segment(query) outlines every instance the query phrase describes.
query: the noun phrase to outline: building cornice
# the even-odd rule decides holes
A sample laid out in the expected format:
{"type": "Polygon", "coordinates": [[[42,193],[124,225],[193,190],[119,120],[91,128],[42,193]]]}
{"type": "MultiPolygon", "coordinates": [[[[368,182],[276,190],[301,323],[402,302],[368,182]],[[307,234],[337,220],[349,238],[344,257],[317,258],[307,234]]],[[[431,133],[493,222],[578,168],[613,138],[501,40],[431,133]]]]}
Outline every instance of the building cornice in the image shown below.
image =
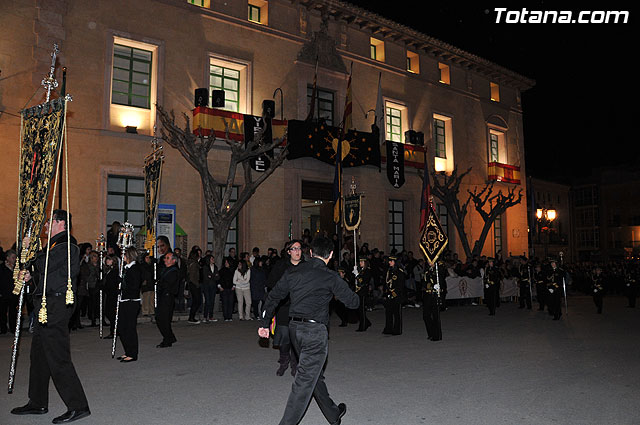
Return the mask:
{"type": "Polygon", "coordinates": [[[305,7],[311,11],[317,11],[327,14],[335,19],[357,27],[363,31],[368,31],[373,35],[392,42],[405,44],[407,48],[417,51],[421,51],[440,61],[449,63],[479,74],[493,81],[525,91],[535,86],[535,81],[485,59],[427,35],[405,25],[401,24],[359,7],[340,0],[290,0],[291,2],[305,7]]]}

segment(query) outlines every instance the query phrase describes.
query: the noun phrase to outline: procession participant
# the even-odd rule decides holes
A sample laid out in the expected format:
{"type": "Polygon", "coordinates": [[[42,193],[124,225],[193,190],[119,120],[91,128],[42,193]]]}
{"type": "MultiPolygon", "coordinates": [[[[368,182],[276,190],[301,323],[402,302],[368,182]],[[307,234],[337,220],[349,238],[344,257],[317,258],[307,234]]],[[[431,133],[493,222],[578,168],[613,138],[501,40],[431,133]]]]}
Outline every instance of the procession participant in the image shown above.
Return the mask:
{"type": "Polygon", "coordinates": [[[397,257],[393,256],[388,256],[388,269],[385,278],[383,290],[383,303],[385,311],[385,326],[382,333],[385,334],[398,335],[402,334],[402,313],[401,308],[404,295],[405,277],[404,269],[396,264],[397,257]]]}
{"type": "Polygon", "coordinates": [[[136,361],[138,356],[137,317],[140,309],[141,299],[140,292],[142,283],[144,279],[144,270],[141,264],[136,263],[137,251],[135,247],[126,247],[124,256],[125,264],[123,274],[121,289],[121,296],[118,321],[119,325],[117,332],[120,338],[125,354],[117,358],[122,362],[129,362],[136,361]]]}
{"type": "Polygon", "coordinates": [[[423,313],[423,318],[427,331],[428,339],[434,341],[438,341],[442,339],[442,334],[438,302],[440,285],[438,283],[438,277],[435,267],[430,267],[424,274],[424,286],[422,289],[423,313]]]}
{"type": "Polygon", "coordinates": [[[544,311],[547,301],[548,295],[548,291],[546,285],[545,275],[543,272],[540,264],[536,264],[534,269],[533,278],[535,283],[536,291],[536,297],[539,304],[538,311],[544,311]]]}
{"type": "Polygon", "coordinates": [[[557,261],[553,259],[549,262],[551,266],[547,273],[546,278],[548,297],[548,303],[549,313],[554,316],[553,320],[559,320],[562,315],[561,308],[561,302],[562,296],[561,292],[563,287],[563,280],[565,272],[557,266],[557,261]]]}
{"type": "Polygon", "coordinates": [[[366,329],[372,325],[366,314],[366,306],[365,300],[372,286],[372,277],[368,259],[362,256],[359,260],[359,267],[355,282],[355,293],[358,295],[360,302],[358,309],[358,318],[359,324],[357,332],[362,332],[368,330],[366,329]]]}
{"type": "Polygon", "coordinates": [[[591,277],[592,281],[591,289],[592,291],[594,303],[596,306],[598,314],[602,314],[604,293],[604,285],[602,271],[601,267],[596,267],[591,277]]]}
{"type": "Polygon", "coordinates": [[[521,257],[521,262],[515,266],[513,271],[518,280],[519,290],[519,308],[524,310],[525,304],[527,309],[532,310],[531,290],[531,286],[528,261],[526,257],[521,257]]]}
{"type": "Polygon", "coordinates": [[[323,370],[328,354],[328,339],[329,303],[334,296],[344,303],[347,308],[357,308],[359,301],[358,296],[350,290],[346,283],[338,274],[327,267],[333,253],[333,244],[330,239],[320,236],[312,240],[310,249],[311,259],[308,261],[288,270],[271,291],[268,296],[260,320],[259,335],[266,339],[269,335],[269,325],[279,302],[289,294],[291,301],[289,312],[291,319],[289,327],[291,341],[298,358],[299,365],[280,425],[297,425],[303,417],[312,396],[316,401],[326,419],[332,424],[340,424],[342,416],[346,413],[346,405],[342,403],[336,405],[329,395],[324,379],[323,370]]]}
{"type": "MultiPolygon", "coordinates": [[[[290,297],[285,297],[276,308],[275,317],[276,328],[273,338],[273,346],[278,347],[280,356],[278,361],[280,365],[276,372],[277,376],[282,376],[288,367],[291,366],[291,374],[295,375],[297,368],[297,362],[293,350],[289,336],[289,317],[290,297]]],[[[269,291],[273,289],[280,278],[290,269],[295,267],[304,262],[302,254],[302,241],[295,239],[287,242],[284,247],[284,255],[280,260],[276,262],[268,277],[266,285],[269,291]]]]}
{"type": "Polygon", "coordinates": [[[117,266],[118,262],[116,257],[112,255],[107,255],[104,260],[105,264],[103,272],[105,299],[104,313],[109,322],[110,330],[110,334],[104,338],[112,340],[115,324],[118,294],[119,274],[118,268],[117,266]]]}
{"type": "Polygon", "coordinates": [[[161,273],[157,289],[158,295],[158,299],[156,311],[156,323],[159,330],[163,337],[162,342],[155,347],[160,348],[171,347],[177,340],[172,330],[171,324],[175,303],[175,297],[179,288],[179,272],[176,265],[177,260],[173,252],[168,251],[163,256],[164,266],[161,273]]]}
{"type": "MultiPolygon", "coordinates": [[[[69,289],[75,294],[79,269],[79,249],[74,238],[67,234],[71,228],[71,215],[64,210],[58,209],[53,211],[50,224],[46,220],[44,228],[49,237],[48,244],[37,253],[33,263],[33,269],[24,273],[24,281],[35,280],[34,300],[36,315],[42,317],[46,315],[46,325],[36,320],[31,344],[28,401],[26,405],[12,409],[11,413],[16,415],[37,414],[44,414],[48,412],[49,391],[49,381],[53,380],[56,389],[67,408],[67,412],[53,419],[54,424],[71,422],[90,415],[87,399],[71,359],[68,323],[74,310],[74,305],[66,305],[66,296],[69,289]],[[71,280],[71,289],[68,285],[69,269],[71,280]],[[46,277],[46,294],[43,290],[46,277]],[[46,298],[46,307],[42,304],[46,298]],[[46,308],[46,313],[40,309],[46,308]]],[[[23,247],[28,247],[30,242],[28,237],[23,240],[23,247]]]]}
{"type": "Polygon", "coordinates": [[[493,258],[488,258],[487,264],[482,273],[484,288],[484,294],[485,302],[489,310],[489,315],[495,315],[497,303],[499,296],[497,293],[499,289],[499,283],[501,278],[501,274],[499,269],[495,267],[493,258]]]}

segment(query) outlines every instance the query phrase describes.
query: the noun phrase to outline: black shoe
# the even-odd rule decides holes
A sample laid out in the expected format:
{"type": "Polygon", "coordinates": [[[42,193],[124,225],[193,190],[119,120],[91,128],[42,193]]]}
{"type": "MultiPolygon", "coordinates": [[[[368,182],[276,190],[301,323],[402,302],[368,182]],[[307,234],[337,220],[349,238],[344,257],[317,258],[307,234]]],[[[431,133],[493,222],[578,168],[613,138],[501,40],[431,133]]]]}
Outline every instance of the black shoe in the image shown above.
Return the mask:
{"type": "Polygon", "coordinates": [[[68,411],[62,415],[55,418],[51,421],[55,424],[68,423],[77,420],[81,419],[90,415],[91,413],[88,407],[80,410],[72,410],[68,411]]]}
{"type": "Polygon", "coordinates": [[[277,376],[283,376],[284,374],[284,373],[288,367],[288,363],[284,363],[280,365],[280,366],[276,372],[277,376]]]}
{"type": "Polygon", "coordinates": [[[333,425],[340,425],[341,423],[341,419],[346,413],[346,405],[345,403],[341,403],[338,405],[339,413],[337,421],[332,424],[333,425]]]}
{"type": "Polygon", "coordinates": [[[29,401],[26,405],[12,409],[10,413],[17,415],[40,414],[44,414],[48,413],[48,408],[44,407],[39,407],[34,405],[29,401]]]}
{"type": "Polygon", "coordinates": [[[172,346],[172,343],[168,343],[162,342],[155,347],[159,348],[163,348],[170,347],[172,346]]]}

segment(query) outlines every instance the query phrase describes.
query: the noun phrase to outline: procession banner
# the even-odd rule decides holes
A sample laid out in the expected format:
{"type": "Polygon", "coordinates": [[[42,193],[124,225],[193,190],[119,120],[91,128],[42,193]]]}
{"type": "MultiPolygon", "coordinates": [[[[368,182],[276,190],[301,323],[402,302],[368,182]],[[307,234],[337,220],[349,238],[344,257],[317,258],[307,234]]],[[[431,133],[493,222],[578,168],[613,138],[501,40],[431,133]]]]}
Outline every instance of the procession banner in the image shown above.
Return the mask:
{"type": "MultiPolygon", "coordinates": [[[[446,278],[447,288],[447,299],[457,299],[480,298],[484,296],[483,281],[481,277],[472,278],[468,277],[453,277],[449,276],[446,278]]],[[[500,297],[509,297],[518,296],[518,291],[516,279],[503,279],[501,282],[501,286],[500,297]]]]}
{"type": "Polygon", "coordinates": [[[405,182],[404,167],[404,144],[399,142],[393,142],[388,140],[386,141],[387,161],[387,177],[392,186],[399,189],[405,182]]]}
{"type": "Polygon", "coordinates": [[[349,231],[355,231],[360,224],[361,218],[361,195],[350,195],[344,197],[344,217],[345,229],[349,231]]]}
{"type": "Polygon", "coordinates": [[[144,248],[151,251],[156,243],[156,216],[163,163],[163,157],[158,157],[155,159],[147,162],[144,169],[145,175],[145,218],[144,223],[146,234],[144,248]]]}

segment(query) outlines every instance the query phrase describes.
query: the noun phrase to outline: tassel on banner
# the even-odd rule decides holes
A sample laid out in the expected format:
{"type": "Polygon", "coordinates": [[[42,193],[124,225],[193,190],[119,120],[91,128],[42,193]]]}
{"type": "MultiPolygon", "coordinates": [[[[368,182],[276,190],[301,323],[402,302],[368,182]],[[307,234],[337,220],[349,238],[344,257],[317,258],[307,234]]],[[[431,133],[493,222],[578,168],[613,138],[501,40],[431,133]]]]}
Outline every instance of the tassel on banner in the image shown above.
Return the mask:
{"type": "Polygon", "coordinates": [[[70,305],[74,303],[74,296],[72,288],[72,283],[71,279],[68,279],[68,282],[66,294],[66,305],[70,305]]]}
{"type": "Polygon", "coordinates": [[[47,295],[43,294],[41,305],[38,317],[39,322],[42,324],[46,324],[47,322],[47,313],[46,300],[46,296],[47,295]]]}

